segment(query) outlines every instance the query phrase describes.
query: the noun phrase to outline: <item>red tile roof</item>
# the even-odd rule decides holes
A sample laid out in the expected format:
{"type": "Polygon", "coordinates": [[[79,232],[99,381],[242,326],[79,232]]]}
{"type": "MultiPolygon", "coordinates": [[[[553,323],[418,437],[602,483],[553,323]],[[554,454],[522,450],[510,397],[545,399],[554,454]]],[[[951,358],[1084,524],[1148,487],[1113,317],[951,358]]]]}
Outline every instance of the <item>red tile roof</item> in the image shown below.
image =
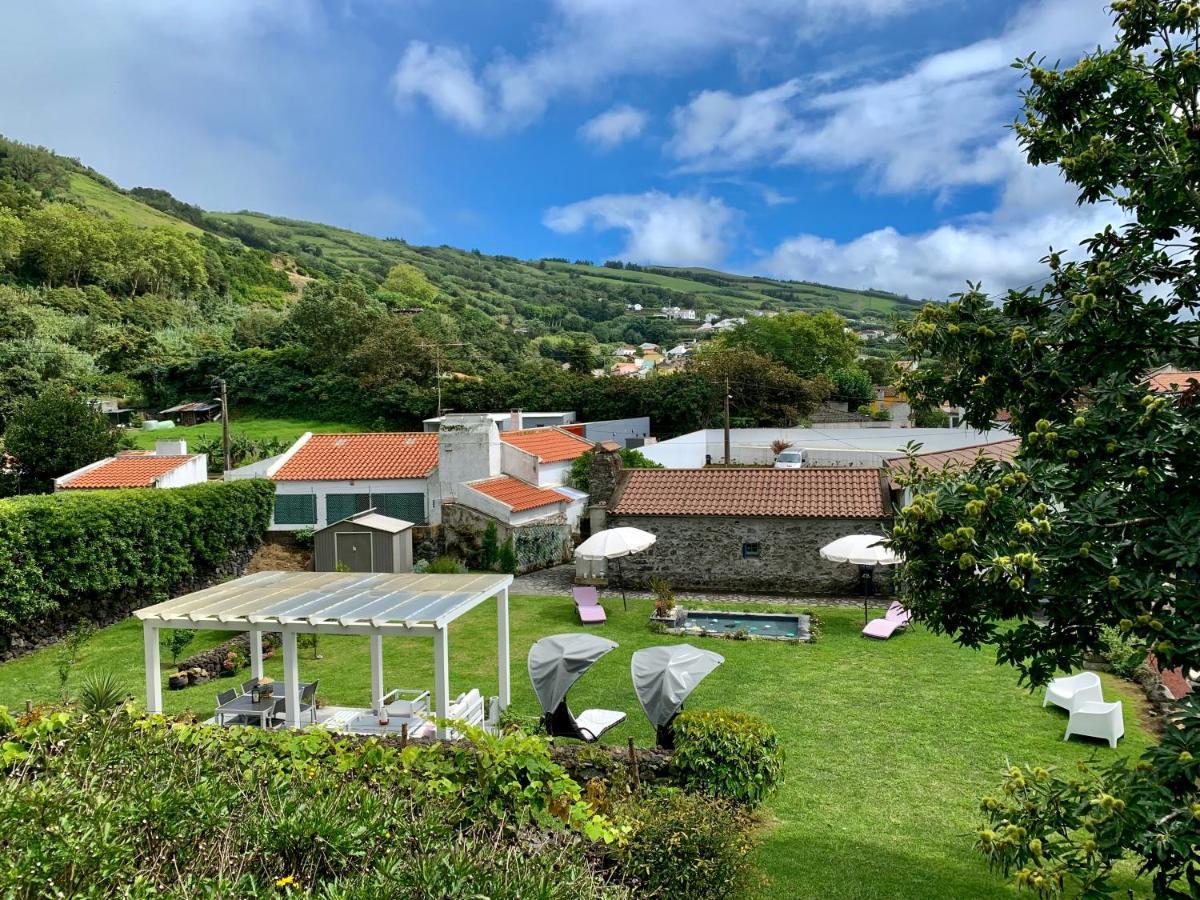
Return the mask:
{"type": "Polygon", "coordinates": [[[799,469],[732,468],[728,469],[644,469],[623,471],[611,513],[618,515],[680,515],[833,518],[886,518],[891,514],[885,499],[880,473],[877,469],[812,467],[799,469]]]}
{"type": "Polygon", "coordinates": [[[541,427],[500,433],[501,440],[522,450],[537,456],[540,462],[549,463],[573,460],[593,448],[593,444],[583,438],[553,427],[541,427]]]}
{"type": "Polygon", "coordinates": [[[1152,376],[1145,382],[1148,389],[1155,392],[1172,393],[1188,390],[1190,380],[1200,381],[1200,371],[1161,372],[1152,376]]]}
{"type": "Polygon", "coordinates": [[[504,504],[514,511],[522,511],[564,502],[569,502],[571,498],[551,488],[539,488],[518,479],[506,476],[469,483],[469,487],[504,504]]]}
{"type": "Polygon", "coordinates": [[[120,488],[153,487],[158,478],[170,472],[191,459],[193,455],[171,456],[146,456],[139,455],[118,457],[95,467],[67,482],[58,484],[59,489],[97,489],[120,488]]]}
{"type": "MultiPolygon", "coordinates": [[[[973,464],[977,457],[981,456],[1000,461],[1008,461],[1014,458],[1020,446],[1020,438],[991,443],[978,444],[946,451],[933,451],[926,453],[916,454],[916,459],[920,465],[934,471],[941,471],[948,466],[967,468],[973,464]]],[[[893,466],[904,467],[905,455],[899,454],[888,461],[893,466]]]]}
{"type": "Polygon", "coordinates": [[[395,479],[426,477],[436,466],[438,461],[438,433],[409,433],[379,433],[313,434],[270,478],[277,481],[395,479]]]}

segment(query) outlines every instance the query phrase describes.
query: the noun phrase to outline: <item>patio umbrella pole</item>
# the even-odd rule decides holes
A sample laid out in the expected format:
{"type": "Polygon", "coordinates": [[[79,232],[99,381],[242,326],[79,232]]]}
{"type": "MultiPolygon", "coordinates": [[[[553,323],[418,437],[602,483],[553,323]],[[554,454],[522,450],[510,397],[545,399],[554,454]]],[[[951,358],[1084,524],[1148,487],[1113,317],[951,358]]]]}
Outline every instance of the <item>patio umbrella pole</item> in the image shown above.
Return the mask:
{"type": "Polygon", "coordinates": [[[618,576],[621,587],[622,598],[623,602],[623,609],[627,612],[628,608],[624,582],[623,577],[623,570],[620,557],[616,560],[618,569],[618,576]]]}

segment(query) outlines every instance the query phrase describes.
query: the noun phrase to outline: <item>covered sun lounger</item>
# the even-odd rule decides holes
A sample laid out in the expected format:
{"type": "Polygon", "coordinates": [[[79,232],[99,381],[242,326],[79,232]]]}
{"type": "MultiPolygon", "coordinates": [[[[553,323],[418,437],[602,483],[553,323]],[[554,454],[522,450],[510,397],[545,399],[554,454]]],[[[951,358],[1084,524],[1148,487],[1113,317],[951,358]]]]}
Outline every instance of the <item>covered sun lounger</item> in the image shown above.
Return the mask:
{"type": "Polygon", "coordinates": [[[635,652],[631,661],[631,672],[634,688],[645,714],[655,728],[658,745],[669,750],[674,747],[673,721],[696,686],[710,673],[724,662],[724,657],[711,651],[699,649],[687,644],[649,647],[635,652]]]}
{"type": "Polygon", "coordinates": [[[573,588],[572,592],[575,604],[581,623],[588,624],[594,624],[606,622],[606,612],[600,604],[597,592],[595,587],[581,586],[573,588]]]}
{"type": "Polygon", "coordinates": [[[872,620],[862,630],[863,636],[885,640],[891,637],[894,633],[906,629],[911,618],[911,614],[898,601],[893,601],[886,612],[884,617],[872,620]]]}
{"type": "Polygon", "coordinates": [[[616,642],[588,633],[568,633],[542,638],[531,647],[527,663],[532,686],[543,710],[543,724],[551,737],[568,737],[591,743],[626,718],[626,714],[618,711],[595,709],[586,710],[577,717],[571,713],[566,700],[569,689],[595,662],[618,646],[616,642]]]}

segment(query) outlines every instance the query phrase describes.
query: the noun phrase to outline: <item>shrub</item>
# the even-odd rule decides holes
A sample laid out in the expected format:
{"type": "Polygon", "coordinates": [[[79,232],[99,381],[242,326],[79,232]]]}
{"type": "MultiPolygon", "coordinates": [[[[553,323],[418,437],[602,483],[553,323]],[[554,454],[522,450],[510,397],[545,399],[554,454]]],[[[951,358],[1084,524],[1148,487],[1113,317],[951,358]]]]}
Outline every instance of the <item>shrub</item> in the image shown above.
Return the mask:
{"type": "Polygon", "coordinates": [[[455,558],[450,556],[441,556],[428,563],[424,571],[431,574],[463,574],[467,572],[467,568],[462,562],[455,558]]]}
{"type": "Polygon", "coordinates": [[[675,744],[674,765],[684,785],[688,788],[752,806],[762,802],[782,778],[784,752],[774,729],[755,716],[730,710],[716,709],[685,711],[674,722],[675,744]]]}
{"type": "Polygon", "coordinates": [[[176,664],[180,655],[193,641],[196,633],[194,629],[168,629],[164,640],[166,649],[170,655],[172,665],[176,664]]]}
{"type": "Polygon", "coordinates": [[[59,681],[60,694],[65,700],[68,695],[68,685],[71,674],[78,662],[83,649],[95,634],[95,627],[91,622],[84,620],[77,623],[70,633],[59,643],[56,649],[55,664],[56,674],[59,681]]]}
{"type": "Polygon", "coordinates": [[[1132,679],[1146,662],[1148,653],[1145,639],[1122,632],[1119,628],[1108,626],[1100,626],[1100,639],[1103,650],[1103,655],[1113,673],[1123,678],[1132,679]]]}
{"type": "Polygon", "coordinates": [[[293,532],[293,536],[298,546],[304,549],[309,549],[313,548],[315,531],[311,528],[303,528],[293,532]]]}
{"type": "Polygon", "coordinates": [[[78,700],[80,708],[85,712],[94,715],[109,712],[122,704],[128,696],[126,685],[112,672],[107,671],[89,674],[80,685],[78,700]]]}
{"type": "Polygon", "coordinates": [[[732,897],[743,893],[756,881],[752,857],[754,842],[751,830],[753,823],[744,809],[718,797],[669,790],[632,799],[616,810],[617,819],[630,828],[626,841],[609,848],[608,854],[625,880],[637,881],[638,897],[689,898],[701,900],[732,897]]]}
{"type": "Polygon", "coordinates": [[[650,579],[649,585],[655,599],[655,615],[660,618],[665,618],[676,608],[676,601],[674,593],[668,581],[662,577],[656,576],[650,579]]]}
{"type": "Polygon", "coordinates": [[[499,548],[497,528],[495,522],[488,522],[481,543],[480,562],[483,569],[492,569],[496,564],[499,557],[499,548]]]}
{"type": "Polygon", "coordinates": [[[518,574],[519,565],[514,545],[513,539],[511,535],[501,548],[499,556],[499,567],[501,571],[514,576],[518,574]]]}
{"type": "Polygon", "coordinates": [[[19,626],[57,611],[62,605],[91,599],[163,593],[197,571],[224,562],[234,550],[258,544],[269,523],[275,487],[267,481],[246,480],[203,484],[168,490],[76,491],[43,496],[17,497],[0,502],[0,628],[19,626]]]}

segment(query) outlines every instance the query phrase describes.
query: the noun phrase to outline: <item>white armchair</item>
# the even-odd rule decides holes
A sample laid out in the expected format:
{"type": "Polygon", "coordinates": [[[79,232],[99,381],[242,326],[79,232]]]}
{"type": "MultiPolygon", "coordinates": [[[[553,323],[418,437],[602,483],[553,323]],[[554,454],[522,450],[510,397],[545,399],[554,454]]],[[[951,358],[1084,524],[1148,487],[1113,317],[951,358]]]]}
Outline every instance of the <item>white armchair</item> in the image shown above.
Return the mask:
{"type": "Polygon", "coordinates": [[[1124,734],[1123,707],[1121,701],[1109,702],[1090,700],[1079,700],[1071,710],[1064,740],[1068,740],[1073,735],[1087,736],[1106,740],[1111,748],[1116,748],[1117,742],[1124,734]]]}
{"type": "Polygon", "coordinates": [[[1053,679],[1047,687],[1043,705],[1044,707],[1052,703],[1070,712],[1077,702],[1090,701],[1103,702],[1100,677],[1094,672],[1086,671],[1079,674],[1053,679]]]}

